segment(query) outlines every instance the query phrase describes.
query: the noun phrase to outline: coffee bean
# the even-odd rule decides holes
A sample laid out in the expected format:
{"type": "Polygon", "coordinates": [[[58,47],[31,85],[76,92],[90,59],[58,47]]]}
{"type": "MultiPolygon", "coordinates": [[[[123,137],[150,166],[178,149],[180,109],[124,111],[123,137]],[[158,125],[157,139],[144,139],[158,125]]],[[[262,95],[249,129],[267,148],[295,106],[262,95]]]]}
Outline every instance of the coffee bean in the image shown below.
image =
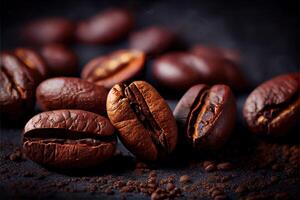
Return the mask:
{"type": "Polygon", "coordinates": [[[204,168],[208,166],[209,165],[214,164],[214,162],[212,161],[205,161],[204,160],[203,165],[204,168]]]}
{"type": "Polygon", "coordinates": [[[109,120],[99,115],[90,112],[79,110],[57,110],[40,113],[28,121],[24,129],[23,142],[23,149],[26,156],[37,163],[58,168],[83,168],[97,165],[112,157],[116,148],[116,139],[114,135],[114,129],[109,120]]]}
{"type": "Polygon", "coordinates": [[[299,94],[300,86],[300,74],[295,73],[293,74],[287,74],[278,76],[274,78],[263,83],[254,90],[248,97],[244,105],[243,113],[247,123],[250,129],[254,134],[262,135],[275,136],[273,137],[286,135],[292,128],[299,127],[300,113],[300,92],[299,94]]]}
{"type": "Polygon", "coordinates": [[[43,57],[47,65],[50,75],[51,76],[68,76],[73,75],[77,72],[78,60],[77,56],[73,50],[64,45],[60,44],[50,44],[43,46],[41,50],[41,54],[43,57]]]}
{"type": "Polygon", "coordinates": [[[36,84],[33,71],[28,68],[24,63],[13,54],[9,53],[1,53],[0,58],[0,112],[1,119],[17,120],[27,112],[33,108],[35,84],[36,84]]]}
{"type": "Polygon", "coordinates": [[[102,85],[108,88],[110,88],[114,85],[118,83],[122,83],[131,80],[142,72],[144,66],[145,60],[145,56],[142,52],[135,50],[119,50],[108,55],[104,56],[97,57],[93,59],[85,65],[81,74],[82,78],[90,82],[92,82],[98,85],[102,85]]]}
{"type": "Polygon", "coordinates": [[[37,52],[31,49],[25,48],[18,48],[14,50],[14,54],[33,72],[36,83],[38,83],[45,79],[48,75],[48,69],[44,60],[37,52]]]}
{"type": "Polygon", "coordinates": [[[121,39],[128,34],[131,29],[133,25],[133,16],[129,11],[121,9],[110,9],[102,12],[84,21],[79,22],[75,33],[77,40],[84,43],[95,44],[105,44],[115,42],[121,39]]]}
{"type": "Polygon", "coordinates": [[[43,111],[61,109],[79,109],[93,112],[101,114],[106,115],[106,99],[108,92],[108,90],[102,86],[98,86],[83,80],[76,78],[59,77],[55,78],[48,79],[41,83],[38,87],[36,91],[36,96],[37,102],[39,106],[43,111]]]}
{"type": "Polygon", "coordinates": [[[216,168],[215,164],[210,164],[208,165],[203,169],[207,172],[212,172],[216,170],[216,168]]]}
{"type": "Polygon", "coordinates": [[[168,183],[166,186],[166,189],[169,191],[173,190],[175,187],[176,186],[172,183],[168,183]]]}
{"type": "Polygon", "coordinates": [[[192,48],[191,52],[198,56],[200,58],[204,60],[205,60],[209,67],[213,67],[217,69],[219,73],[220,72],[223,73],[223,78],[220,73],[218,76],[221,79],[216,83],[223,83],[228,85],[235,90],[240,91],[241,91],[246,88],[248,84],[247,80],[242,72],[239,67],[240,63],[240,56],[238,52],[234,50],[230,49],[225,49],[208,46],[198,45],[193,48],[192,48]]]}
{"type": "Polygon", "coordinates": [[[211,46],[199,45],[195,45],[191,50],[193,53],[201,57],[205,57],[211,59],[220,58],[222,57],[231,61],[237,64],[241,63],[240,62],[240,56],[239,52],[233,49],[220,48],[211,46]]]}
{"type": "Polygon", "coordinates": [[[36,44],[58,43],[63,43],[70,42],[72,39],[75,28],[74,24],[70,20],[60,17],[48,17],[50,18],[45,18],[36,20],[31,22],[24,26],[22,31],[23,37],[23,38],[29,42],[36,44]]]}
{"type": "Polygon", "coordinates": [[[156,55],[164,52],[167,50],[172,46],[176,39],[174,34],[165,28],[163,27],[153,26],[142,30],[138,32],[133,33],[130,38],[130,48],[136,49],[140,50],[144,52],[148,55],[156,55]]]}
{"type": "Polygon", "coordinates": [[[179,182],[183,184],[185,184],[189,182],[190,182],[190,177],[188,175],[184,175],[180,177],[179,182]]]}
{"type": "Polygon", "coordinates": [[[174,111],[174,115],[184,135],[184,137],[187,141],[196,150],[202,149],[213,150],[220,148],[229,138],[234,127],[236,112],[236,105],[234,97],[229,87],[225,85],[215,85],[211,87],[199,84],[201,85],[195,85],[186,92],[177,105],[174,111]]]}
{"type": "Polygon", "coordinates": [[[20,149],[16,149],[14,152],[9,155],[9,160],[17,162],[21,161],[25,159],[25,157],[20,149]]]}
{"type": "Polygon", "coordinates": [[[219,170],[226,171],[232,170],[233,166],[232,164],[228,162],[223,162],[225,163],[220,163],[217,165],[217,169],[219,170]]]}
{"type": "Polygon", "coordinates": [[[163,87],[175,90],[179,90],[183,91],[187,89],[196,84],[205,83],[210,85],[215,84],[227,84],[236,90],[240,90],[244,88],[245,82],[243,76],[236,65],[231,61],[223,57],[215,56],[212,60],[210,57],[200,56],[194,53],[190,52],[175,52],[166,54],[155,60],[152,69],[152,74],[155,81],[163,87]]]}
{"type": "Polygon", "coordinates": [[[145,160],[156,160],[164,157],[175,149],[177,138],[177,128],[176,123],[170,109],[165,101],[151,85],[143,81],[135,81],[128,86],[124,84],[117,84],[109,92],[107,100],[107,113],[112,123],[118,130],[120,139],[129,150],[140,159],[145,160]]]}

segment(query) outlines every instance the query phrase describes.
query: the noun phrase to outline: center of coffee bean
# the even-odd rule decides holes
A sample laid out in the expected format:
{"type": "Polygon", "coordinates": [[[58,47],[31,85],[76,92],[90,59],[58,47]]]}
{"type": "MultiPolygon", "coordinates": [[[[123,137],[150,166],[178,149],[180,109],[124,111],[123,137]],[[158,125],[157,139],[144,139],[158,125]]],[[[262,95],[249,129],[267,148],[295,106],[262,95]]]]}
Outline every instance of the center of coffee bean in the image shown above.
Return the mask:
{"type": "Polygon", "coordinates": [[[156,147],[162,151],[167,152],[169,151],[167,140],[165,136],[164,130],[161,128],[154,118],[143,96],[138,89],[134,84],[130,84],[128,87],[124,86],[125,87],[124,91],[125,95],[128,99],[130,101],[130,105],[139,120],[143,125],[148,132],[152,140],[156,147]]]}
{"type": "Polygon", "coordinates": [[[212,126],[213,122],[217,117],[217,114],[215,109],[217,105],[214,104],[219,102],[210,101],[209,99],[210,91],[209,89],[202,91],[201,91],[200,91],[195,100],[191,108],[190,112],[188,116],[187,130],[188,136],[191,139],[193,144],[197,143],[202,138],[208,135],[212,126]]]}

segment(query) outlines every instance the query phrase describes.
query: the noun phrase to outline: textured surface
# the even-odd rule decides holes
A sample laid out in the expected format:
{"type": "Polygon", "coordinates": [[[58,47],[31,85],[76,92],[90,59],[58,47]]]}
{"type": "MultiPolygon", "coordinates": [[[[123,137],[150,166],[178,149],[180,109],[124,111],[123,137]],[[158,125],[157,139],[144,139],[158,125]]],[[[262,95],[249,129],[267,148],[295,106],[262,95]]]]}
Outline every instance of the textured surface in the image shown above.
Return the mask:
{"type": "Polygon", "coordinates": [[[37,163],[60,168],[80,168],[97,165],[111,157],[114,155],[116,142],[114,135],[114,129],[111,123],[106,118],[90,112],[77,110],[57,110],[55,111],[50,111],[38,114],[28,121],[24,128],[23,141],[23,149],[26,156],[37,163]]]}
{"type": "Polygon", "coordinates": [[[177,138],[177,128],[175,120],[173,117],[172,113],[167,104],[152,86],[145,82],[141,81],[136,81],[127,86],[119,84],[113,87],[109,93],[107,99],[107,113],[112,124],[118,129],[121,140],[124,142],[125,146],[129,148],[132,152],[140,158],[146,160],[156,160],[171,152],[175,149],[177,138]]]}

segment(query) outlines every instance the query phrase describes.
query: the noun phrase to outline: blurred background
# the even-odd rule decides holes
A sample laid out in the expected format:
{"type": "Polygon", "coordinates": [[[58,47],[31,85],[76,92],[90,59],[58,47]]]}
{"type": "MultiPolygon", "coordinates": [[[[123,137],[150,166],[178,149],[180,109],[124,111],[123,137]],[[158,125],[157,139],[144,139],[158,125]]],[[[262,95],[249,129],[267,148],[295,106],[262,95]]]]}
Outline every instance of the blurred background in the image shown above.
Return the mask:
{"type": "MultiPolygon", "coordinates": [[[[299,37],[300,33],[299,6],[287,1],[278,2],[274,1],[227,1],[223,2],[203,1],[118,1],[97,1],[79,0],[75,1],[69,0],[60,1],[56,0],[47,1],[31,0],[24,1],[10,0],[4,0],[1,4],[1,50],[6,49],[13,48],[17,46],[24,46],[18,33],[18,28],[26,22],[40,17],[55,16],[65,16],[70,19],[75,20],[79,20],[93,15],[107,8],[116,7],[121,7],[130,8],[134,12],[136,21],[134,31],[150,25],[162,25],[167,27],[177,33],[183,41],[187,48],[197,44],[205,44],[234,49],[240,51],[241,56],[242,70],[245,74],[253,86],[278,74],[299,70],[300,62],[300,46],[299,37]]],[[[73,47],[80,57],[80,67],[87,63],[93,57],[119,49],[128,47],[128,41],[125,39],[118,43],[110,45],[105,45],[91,46],[79,44],[74,44],[73,47]]]]}

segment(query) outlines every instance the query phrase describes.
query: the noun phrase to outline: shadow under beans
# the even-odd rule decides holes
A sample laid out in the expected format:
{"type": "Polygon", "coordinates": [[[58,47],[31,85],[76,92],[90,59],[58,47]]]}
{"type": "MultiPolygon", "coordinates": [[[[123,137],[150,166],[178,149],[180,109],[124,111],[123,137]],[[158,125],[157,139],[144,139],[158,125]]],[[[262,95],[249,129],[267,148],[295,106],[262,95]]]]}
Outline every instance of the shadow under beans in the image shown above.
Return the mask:
{"type": "Polygon", "coordinates": [[[45,168],[50,171],[56,172],[57,173],[75,177],[86,176],[92,177],[93,176],[99,176],[111,174],[116,174],[134,170],[135,164],[135,159],[131,156],[129,156],[121,154],[116,154],[115,156],[110,159],[106,162],[97,166],[90,168],[67,169],[63,169],[47,166],[42,166],[45,168]]]}

